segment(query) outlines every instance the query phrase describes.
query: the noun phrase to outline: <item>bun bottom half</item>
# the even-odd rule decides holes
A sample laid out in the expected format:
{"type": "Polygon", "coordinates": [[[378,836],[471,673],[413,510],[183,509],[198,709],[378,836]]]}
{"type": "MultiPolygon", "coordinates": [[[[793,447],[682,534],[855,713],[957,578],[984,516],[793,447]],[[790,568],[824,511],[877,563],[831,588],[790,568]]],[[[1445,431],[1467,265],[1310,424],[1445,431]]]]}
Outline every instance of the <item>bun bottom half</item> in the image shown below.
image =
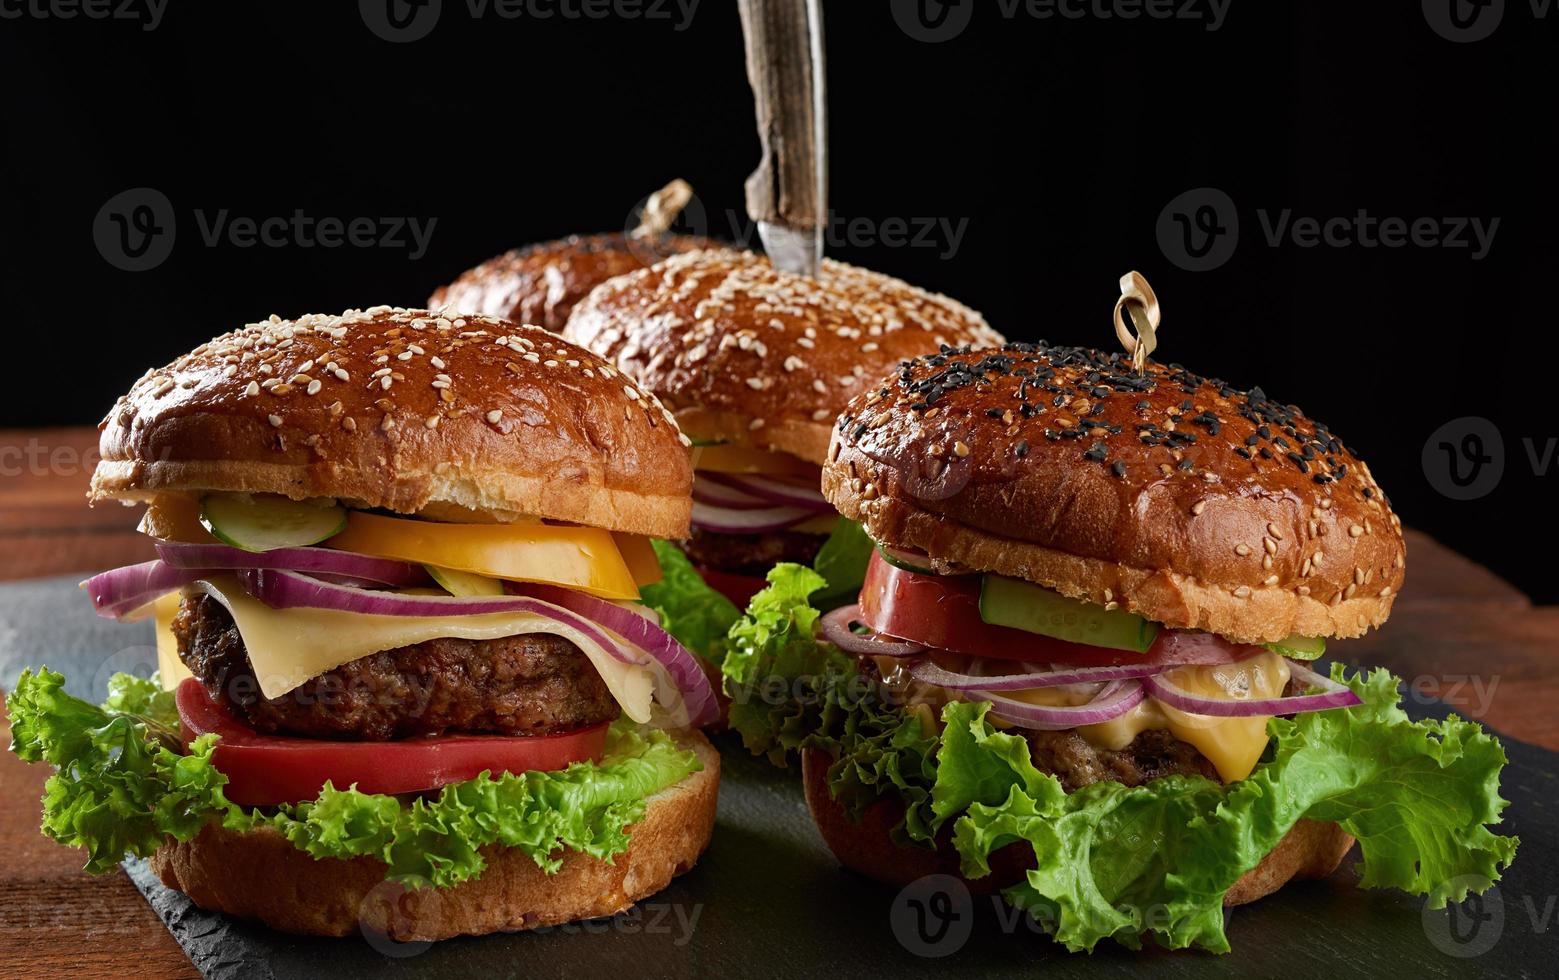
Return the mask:
{"type": "MultiPolygon", "coordinates": [[[[807,749],[802,751],[802,776],[808,808],[828,847],[843,866],[885,883],[902,887],[928,875],[943,874],[961,877],[959,859],[948,838],[939,840],[937,849],[900,847],[891,840],[889,831],[902,815],[902,807],[894,800],[885,800],[870,807],[857,824],[830,794],[826,774],[832,759],[825,750],[807,749]]],[[[1249,903],[1275,892],[1290,880],[1323,878],[1335,871],[1355,840],[1335,824],[1301,819],[1259,864],[1237,879],[1223,898],[1225,907],[1249,903]]],[[[992,873],[980,879],[965,879],[974,895],[993,893],[1018,882],[1034,862],[1027,844],[1017,842],[992,853],[990,861],[992,873]]]]}
{"type": "Polygon", "coordinates": [[[187,895],[198,907],[256,921],[288,933],[342,937],[365,930],[399,942],[440,940],[457,936],[519,931],[614,915],[666,887],[674,877],[691,869],[709,843],[714,827],[720,770],[720,756],[706,738],[697,732],[686,735],[684,745],[695,753],[705,768],[650,796],[644,818],[629,828],[630,846],[610,864],[578,852],[566,851],[560,870],[549,876],[523,851],[490,844],[481,850],[487,866],[478,877],[449,888],[408,890],[385,880],[386,865],[373,858],[315,860],[272,829],[237,833],[212,824],[189,842],[169,842],[148,860],[164,884],[187,895]]]}

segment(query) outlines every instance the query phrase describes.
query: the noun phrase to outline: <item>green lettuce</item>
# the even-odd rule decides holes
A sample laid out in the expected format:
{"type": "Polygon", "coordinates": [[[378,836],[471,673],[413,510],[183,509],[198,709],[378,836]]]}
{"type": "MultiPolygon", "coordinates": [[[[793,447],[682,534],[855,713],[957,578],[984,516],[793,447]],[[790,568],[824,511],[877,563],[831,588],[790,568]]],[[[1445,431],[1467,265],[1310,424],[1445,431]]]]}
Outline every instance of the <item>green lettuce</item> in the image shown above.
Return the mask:
{"type": "Polygon", "coordinates": [[[126,855],[149,856],[169,838],[188,841],[213,820],[237,831],[269,826],[315,858],[375,857],[388,865],[388,877],[410,887],[454,885],[479,875],[485,866],[479,848],[492,843],[519,848],[550,874],[561,864],[561,849],[575,850],[608,861],[628,847],[627,826],[642,818],[648,796],[702,768],[698,760],[663,731],[638,728],[624,718],[611,726],[602,761],[576,763],[561,771],[489,774],[443,788],[437,795],[410,800],[326,786],[317,799],[264,811],[235,806],[221,792],[227,780],[212,763],[216,735],[198,737],[185,752],[178,750],[176,711],[156,681],[116,675],[110,683],[110,698],[101,708],[63,692],[63,675],[46,670],[24,672],[6,701],[12,728],[12,750],[27,762],[48,762],[57,768],[45,786],[43,832],[60,843],[88,850],[87,871],[111,871],[126,855]]]}
{"type": "Polygon", "coordinates": [[[653,544],[663,575],[660,581],[640,588],[641,601],[659,614],[661,626],[691,652],[718,667],[724,657],[726,633],[742,614],[730,600],[707,585],[683,552],[670,542],[655,540],[653,544]]]}
{"type": "Polygon", "coordinates": [[[875,546],[859,523],[841,517],[819,551],[812,568],[823,578],[825,583],[811,601],[821,609],[829,609],[854,601],[864,582],[866,570],[875,546]]]}
{"type": "Polygon", "coordinates": [[[791,701],[731,715],[747,746],[781,763],[796,749],[820,746],[834,755],[828,781],[834,796],[854,818],[883,797],[902,800],[906,814],[894,833],[899,842],[931,846],[947,826],[967,877],[988,875],[990,853],[1015,842],[1030,848],[1037,866],[1003,894],[1074,950],[1089,950],[1106,938],[1134,947],[1150,936],[1163,946],[1227,951],[1221,896],[1302,818],[1335,822],[1361,842],[1363,887],[1392,887],[1427,896],[1432,907],[1464,899],[1471,883],[1487,886],[1514,857],[1517,841],[1491,832],[1506,802],[1498,795],[1498,776],[1507,759],[1496,738],[1461,718],[1413,723],[1399,707],[1398,681],[1384,670],[1352,676],[1334,665],[1333,678],[1348,685],[1364,702],[1357,707],[1272,719],[1264,759],[1247,779],[1226,785],[1195,776],[1173,776],[1132,788],[1106,780],[1067,795],[1056,778],[1034,768],[1026,740],[990,725],[986,703],[953,702],[943,707],[940,733],[923,731],[926,714],[897,708],[879,687],[862,682],[838,651],[809,637],[815,614],[805,610],[806,570],[780,566],[748,616],[731,629],[731,644],[744,652],[726,663],[726,688],[746,691],[761,683],[791,693],[791,701]]]}

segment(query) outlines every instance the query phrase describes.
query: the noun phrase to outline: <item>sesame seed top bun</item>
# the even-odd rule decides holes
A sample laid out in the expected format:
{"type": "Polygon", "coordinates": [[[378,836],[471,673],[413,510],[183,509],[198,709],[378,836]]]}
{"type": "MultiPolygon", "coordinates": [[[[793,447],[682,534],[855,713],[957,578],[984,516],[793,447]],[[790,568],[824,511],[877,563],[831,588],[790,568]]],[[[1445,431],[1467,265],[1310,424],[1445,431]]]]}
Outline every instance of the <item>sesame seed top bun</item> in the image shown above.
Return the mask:
{"type": "Polygon", "coordinates": [[[361,311],[262,321],[216,338],[137,381],[101,422],[101,461],[93,476],[90,498],[143,499],[158,491],[222,490],[279,493],[293,498],[334,497],[352,504],[442,519],[504,521],[527,515],[661,537],[687,535],[691,476],[686,439],[658,401],[592,355],[536,327],[480,316],[456,317],[382,306],[361,311]]]}
{"type": "Polygon", "coordinates": [[[664,234],[633,238],[624,233],[569,237],[513,250],[489,260],[461,275],[456,281],[435,291],[429,301],[429,308],[454,313],[479,313],[542,326],[553,332],[561,331],[573,307],[599,284],[611,278],[646,267],[672,255],[710,246],[709,240],[699,237],[664,234]]]}
{"type": "Polygon", "coordinates": [[[851,397],[898,362],[946,344],[992,345],[1002,341],[978,313],[955,301],[881,274],[825,259],[818,281],[776,270],[765,256],[733,248],[691,252],[603,284],[575,308],[563,335],[606,358],[663,399],[692,436],[791,454],[819,465],[824,461],[831,423],[851,397]]]}
{"type": "Polygon", "coordinates": [[[1151,360],[1142,376],[1132,371],[1129,356],[1039,343],[982,351],[953,350],[914,360],[853,400],[837,423],[822,480],[823,493],[845,516],[861,521],[873,537],[889,545],[924,550],[938,565],[1019,577],[1099,605],[1115,604],[1169,627],[1204,629],[1240,642],[1273,642],[1290,635],[1354,637],[1385,621],[1404,577],[1405,548],[1400,522],[1367,468],[1334,434],[1295,407],[1151,360]]]}

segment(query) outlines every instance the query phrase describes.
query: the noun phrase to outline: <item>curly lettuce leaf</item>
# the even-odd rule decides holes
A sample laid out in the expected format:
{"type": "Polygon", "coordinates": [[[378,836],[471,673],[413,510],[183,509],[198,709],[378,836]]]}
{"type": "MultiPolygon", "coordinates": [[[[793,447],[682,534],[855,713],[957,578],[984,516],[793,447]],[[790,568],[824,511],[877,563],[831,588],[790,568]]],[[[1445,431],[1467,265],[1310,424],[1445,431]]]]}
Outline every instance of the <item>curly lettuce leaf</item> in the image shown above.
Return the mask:
{"type": "Polygon", "coordinates": [[[864,582],[866,570],[875,546],[859,523],[841,517],[819,551],[812,568],[826,581],[812,601],[820,609],[829,609],[854,601],[864,582]]]}
{"type": "Polygon", "coordinates": [[[724,657],[726,633],[742,614],[730,600],[707,585],[684,553],[674,545],[666,541],[654,540],[652,544],[664,575],[660,581],[641,587],[641,601],[659,614],[661,626],[691,652],[705,661],[718,667],[724,657]]]}
{"type": "Polygon", "coordinates": [[[549,873],[559,868],[563,848],[609,861],[628,847],[627,827],[643,817],[647,797],[702,768],[695,754],[678,746],[668,734],[620,720],[611,727],[601,761],[577,763],[559,772],[485,774],[405,804],[397,797],[326,786],[317,799],[264,812],[232,805],[221,791],[227,780],[211,761],[217,735],[200,736],[183,753],[167,743],[167,723],[173,709],[156,682],[117,674],[110,684],[110,701],[100,708],[65,693],[60,673],[25,671],[7,700],[13,735],[12,749],[22,760],[50,762],[58,771],[45,784],[43,832],[60,843],[88,850],[87,871],[110,872],[127,854],[146,857],[171,837],[187,841],[213,820],[237,831],[269,826],[316,859],[374,856],[388,865],[388,877],[411,887],[453,885],[479,875],[485,865],[479,849],[491,843],[521,849],[549,873]]]}
{"type": "Polygon", "coordinates": [[[1314,712],[1268,722],[1272,744],[1265,759],[1246,780],[1225,786],[1198,777],[1170,777],[1132,788],[1108,781],[1066,795],[990,729],[977,706],[950,705],[944,714],[954,741],[945,741],[934,791],[945,817],[967,801],[955,824],[954,841],[969,876],[985,874],[991,852],[1017,840],[1028,843],[1039,865],[1005,897],[1051,927],[1057,939],[1073,950],[1089,949],[1106,937],[1134,946],[1149,932],[1170,949],[1191,946],[1227,952],[1221,904],[1223,894],[1302,818],[1334,822],[1359,839],[1363,860],[1362,887],[1392,887],[1428,896],[1432,908],[1465,898],[1469,882],[1492,883],[1513,858],[1518,841],[1491,832],[1506,802],[1498,796],[1498,774],[1507,759],[1497,740],[1465,720],[1411,722],[1398,706],[1397,681],[1383,670],[1349,678],[1340,665],[1332,673],[1365,701],[1354,709],[1314,712]]]}

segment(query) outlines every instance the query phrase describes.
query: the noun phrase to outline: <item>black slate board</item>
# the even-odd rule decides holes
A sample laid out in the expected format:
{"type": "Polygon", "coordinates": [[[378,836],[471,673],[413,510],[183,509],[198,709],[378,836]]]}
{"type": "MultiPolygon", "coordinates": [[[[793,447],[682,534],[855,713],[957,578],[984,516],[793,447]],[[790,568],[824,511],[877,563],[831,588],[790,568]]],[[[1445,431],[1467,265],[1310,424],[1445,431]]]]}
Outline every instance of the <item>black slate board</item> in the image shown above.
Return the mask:
{"type": "MultiPolygon", "coordinates": [[[[917,930],[911,899],[931,899],[930,890],[905,895],[838,869],[811,824],[793,775],[753,759],[728,737],[719,742],[725,761],[717,833],[701,864],[631,915],[547,931],[401,946],[374,937],[334,940],[294,938],[200,910],[156,881],[141,861],[127,861],[125,869],[202,973],[209,977],[355,977],[596,976],[604,978],[858,976],[1083,976],[1127,974],[1149,969],[1162,976],[1272,976],[1317,973],[1431,976],[1552,976],[1559,928],[1559,755],[1511,739],[1503,794],[1511,800],[1505,830],[1523,837],[1518,859],[1496,890],[1451,917],[1401,893],[1354,889],[1351,857],[1331,880],[1290,885],[1274,897],[1233,912],[1227,929],[1235,952],[1227,956],[1151,950],[1137,954],[1105,943],[1092,955],[1070,955],[988,899],[954,900],[953,915],[932,916],[930,929],[953,923],[929,943],[917,930]]],[[[0,586],[0,684],[11,684],[23,666],[44,663],[67,674],[72,692],[97,699],[114,670],[148,671],[155,661],[149,626],[122,626],[94,618],[72,579],[0,586]]]]}

